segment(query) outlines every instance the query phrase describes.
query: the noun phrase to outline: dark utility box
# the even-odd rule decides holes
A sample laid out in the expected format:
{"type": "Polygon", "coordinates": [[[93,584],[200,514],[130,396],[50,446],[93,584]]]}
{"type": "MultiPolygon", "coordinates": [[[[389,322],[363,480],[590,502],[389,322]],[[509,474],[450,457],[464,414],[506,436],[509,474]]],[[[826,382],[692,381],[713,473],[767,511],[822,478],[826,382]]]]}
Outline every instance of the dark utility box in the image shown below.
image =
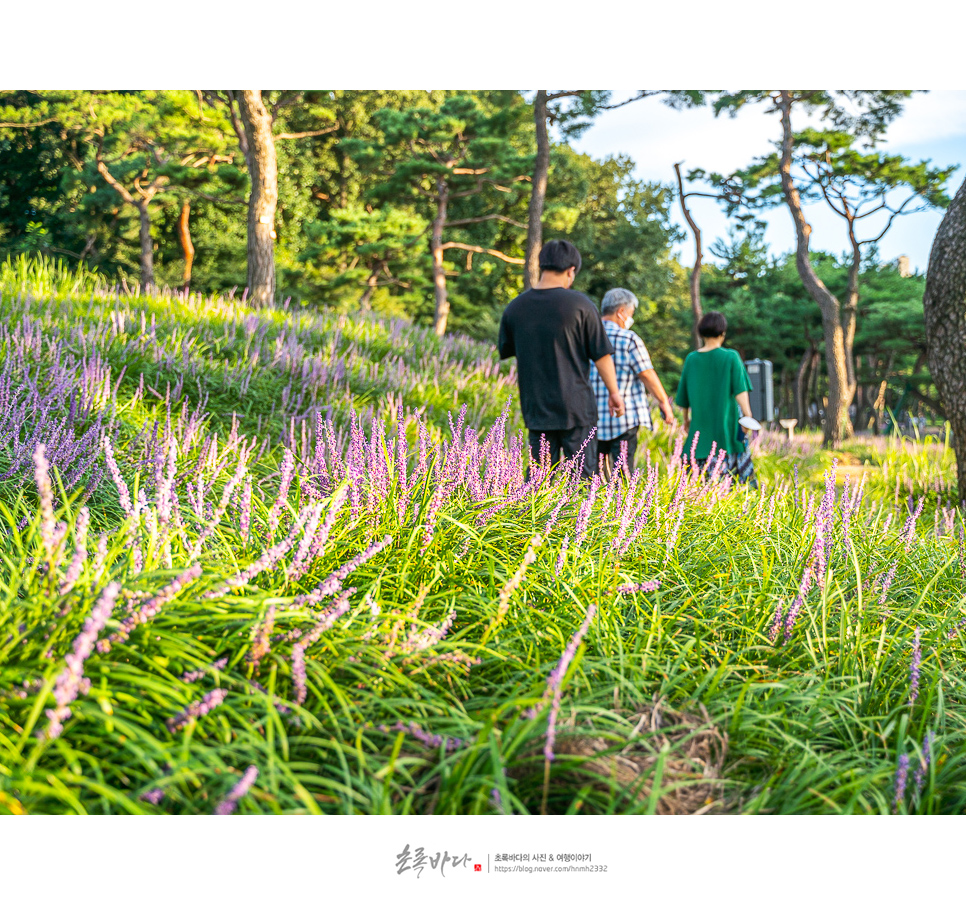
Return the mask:
{"type": "Polygon", "coordinates": [[[753,389],[748,393],[753,417],[760,422],[769,422],[775,419],[773,380],[773,366],[771,361],[759,359],[745,360],[745,364],[753,389]]]}

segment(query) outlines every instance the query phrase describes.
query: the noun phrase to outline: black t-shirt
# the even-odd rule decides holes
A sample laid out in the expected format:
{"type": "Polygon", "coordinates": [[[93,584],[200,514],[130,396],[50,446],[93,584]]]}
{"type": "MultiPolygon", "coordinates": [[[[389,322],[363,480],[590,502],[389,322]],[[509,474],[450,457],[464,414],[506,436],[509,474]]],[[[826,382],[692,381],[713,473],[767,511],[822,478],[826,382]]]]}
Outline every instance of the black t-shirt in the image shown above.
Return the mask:
{"type": "Polygon", "coordinates": [[[509,303],[501,318],[498,347],[501,359],[516,356],[522,414],[528,430],[558,430],[595,425],[598,420],[595,396],[589,380],[590,363],[614,352],[595,305],[583,293],[564,288],[529,289],[509,303]]]}

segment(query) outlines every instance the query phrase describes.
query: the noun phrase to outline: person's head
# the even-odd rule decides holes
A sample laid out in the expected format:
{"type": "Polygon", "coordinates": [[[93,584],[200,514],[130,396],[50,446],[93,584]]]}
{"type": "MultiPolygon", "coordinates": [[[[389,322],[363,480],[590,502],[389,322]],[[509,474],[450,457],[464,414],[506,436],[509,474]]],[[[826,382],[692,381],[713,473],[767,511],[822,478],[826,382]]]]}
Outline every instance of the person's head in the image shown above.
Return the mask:
{"type": "Polygon", "coordinates": [[[638,304],[638,298],[630,291],[623,288],[614,288],[607,291],[602,298],[601,307],[601,316],[612,320],[625,329],[629,329],[633,323],[633,316],[638,304]]]}
{"type": "Polygon", "coordinates": [[[727,329],[727,319],[722,313],[715,311],[705,313],[698,325],[698,334],[705,340],[716,340],[725,336],[727,329]]]}
{"type": "Polygon", "coordinates": [[[573,283],[581,267],[581,256],[577,248],[570,242],[563,240],[552,240],[544,244],[539,255],[538,264],[541,275],[547,272],[551,272],[568,287],[573,283]]]}

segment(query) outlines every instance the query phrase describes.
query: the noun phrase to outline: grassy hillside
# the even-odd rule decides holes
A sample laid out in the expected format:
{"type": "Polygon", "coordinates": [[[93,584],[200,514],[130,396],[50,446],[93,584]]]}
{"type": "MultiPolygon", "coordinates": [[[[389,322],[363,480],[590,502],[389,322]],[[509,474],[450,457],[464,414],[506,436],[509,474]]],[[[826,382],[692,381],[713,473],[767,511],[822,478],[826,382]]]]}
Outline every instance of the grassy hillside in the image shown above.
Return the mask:
{"type": "Polygon", "coordinates": [[[481,345],[390,322],[284,310],[254,313],[235,300],[118,297],[59,278],[6,276],[0,315],[0,810],[15,812],[315,813],[764,812],[961,812],[965,796],[962,518],[951,506],[952,462],[939,445],[856,446],[838,456],[768,437],[757,446],[763,490],[730,492],[727,480],[692,478],[677,461],[673,435],[658,433],[631,484],[579,484],[571,468],[536,468],[527,482],[512,370],[481,345]]]}

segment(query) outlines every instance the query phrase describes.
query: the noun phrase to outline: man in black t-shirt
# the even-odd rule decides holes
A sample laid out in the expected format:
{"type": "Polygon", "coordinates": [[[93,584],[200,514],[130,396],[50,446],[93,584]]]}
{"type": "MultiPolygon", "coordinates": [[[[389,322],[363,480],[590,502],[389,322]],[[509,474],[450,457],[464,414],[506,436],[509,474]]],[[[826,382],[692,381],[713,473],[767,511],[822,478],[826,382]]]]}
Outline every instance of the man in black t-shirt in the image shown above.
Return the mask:
{"type": "Polygon", "coordinates": [[[613,349],[594,303],[582,293],[570,289],[581,266],[581,257],[575,246],[563,240],[553,240],[544,245],[539,256],[540,275],[537,284],[514,299],[506,308],[501,318],[498,347],[501,360],[516,355],[521,409],[528,432],[532,460],[539,461],[541,438],[547,438],[552,463],[575,456],[583,445],[582,475],[589,478],[596,470],[596,446],[590,436],[598,421],[596,400],[589,379],[590,362],[594,363],[609,393],[608,406],[612,417],[624,414],[624,404],[619,391],[612,357],[613,349]]]}

